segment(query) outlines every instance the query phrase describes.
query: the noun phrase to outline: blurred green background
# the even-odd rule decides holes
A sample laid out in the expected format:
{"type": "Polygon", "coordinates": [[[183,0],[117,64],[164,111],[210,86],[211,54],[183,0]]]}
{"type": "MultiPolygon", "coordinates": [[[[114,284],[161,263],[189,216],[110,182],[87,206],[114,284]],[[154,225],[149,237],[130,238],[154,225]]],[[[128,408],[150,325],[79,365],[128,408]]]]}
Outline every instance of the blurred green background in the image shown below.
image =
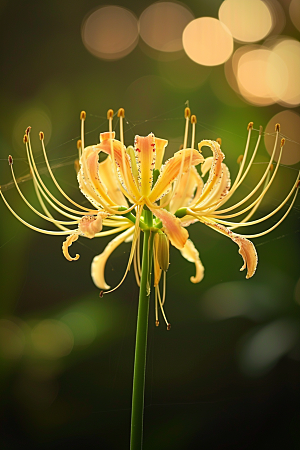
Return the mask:
{"type": "MultiPolygon", "coordinates": [[[[172,325],[171,331],[154,325],[154,306],[151,300],[146,378],[144,449],[264,449],[278,446],[291,449],[300,447],[299,419],[300,332],[299,225],[299,199],[284,223],[270,234],[254,240],[260,261],[255,276],[249,280],[239,271],[242,261],[237,248],[230,240],[197,223],[188,229],[205,267],[205,278],[198,286],[189,282],[195,268],[172,247],[167,278],[166,314],[172,325]]],[[[22,218],[41,228],[48,226],[27,208],[12,185],[7,156],[13,154],[15,174],[20,178],[29,175],[22,139],[25,127],[31,125],[34,150],[38,167],[44,168],[38,132],[45,131],[48,155],[58,180],[71,197],[86,204],[78,189],[74,161],[77,156],[76,143],[80,131],[79,112],[86,109],[86,144],[98,143],[99,133],[107,130],[106,115],[107,108],[125,107],[126,118],[125,141],[132,145],[134,135],[152,132],[170,141],[167,158],[180,147],[184,130],[183,111],[187,101],[198,119],[196,140],[222,138],[223,148],[233,179],[238,169],[236,160],[245,148],[247,122],[253,121],[256,129],[261,125],[265,128],[274,115],[290,109],[296,116],[291,132],[280,131],[289,138],[286,152],[299,153],[298,99],[290,103],[268,95],[254,101],[233,90],[224,73],[230,71],[232,58],[215,66],[200,65],[190,59],[177,41],[173,52],[154,49],[140,37],[132,38],[132,51],[120,59],[110,60],[111,54],[98,57],[89,52],[82,40],[85,21],[92,11],[106,4],[91,0],[38,2],[17,0],[3,0],[0,5],[1,29],[1,71],[0,178],[6,198],[22,218]]],[[[79,240],[70,251],[82,254],[80,260],[71,264],[64,259],[61,250],[62,238],[35,233],[18,222],[1,202],[1,243],[0,359],[1,375],[1,441],[3,449],[36,448],[82,448],[127,449],[129,445],[131,395],[138,291],[132,272],[116,292],[101,299],[90,277],[90,264],[94,256],[102,252],[109,239],[79,240]]],[[[274,0],[265,3],[273,13],[273,28],[254,45],[272,45],[279,35],[299,40],[298,1],[274,0]]],[[[277,179],[258,211],[256,218],[275,208],[288,192],[296,177],[299,164],[280,167],[277,179]]],[[[122,278],[131,245],[123,244],[111,255],[106,268],[107,282],[113,287],[122,278]]],[[[217,17],[222,0],[190,0],[179,5],[192,17],[217,17]]],[[[263,141],[256,162],[241,189],[242,197],[258,182],[268,157],[263,141]]],[[[124,0],[112,4],[127,8],[138,18],[153,2],[124,0]]],[[[33,204],[37,204],[31,180],[20,184],[23,192],[33,204]]],[[[101,35],[108,47],[118,32],[104,28],[101,35]]],[[[269,228],[282,216],[281,212],[254,232],[269,228]]],[[[248,44],[235,39],[234,52],[248,44]]],[[[169,31],[167,16],[157,18],[169,31]]],[[[258,134],[255,130],[250,144],[253,150],[258,134]]],[[[292,74],[300,70],[296,61],[292,74]]],[[[46,175],[45,182],[56,193],[46,175]]],[[[207,33],[208,44],[215,38],[207,33]]],[[[296,87],[292,77],[290,88],[296,87]]]]}

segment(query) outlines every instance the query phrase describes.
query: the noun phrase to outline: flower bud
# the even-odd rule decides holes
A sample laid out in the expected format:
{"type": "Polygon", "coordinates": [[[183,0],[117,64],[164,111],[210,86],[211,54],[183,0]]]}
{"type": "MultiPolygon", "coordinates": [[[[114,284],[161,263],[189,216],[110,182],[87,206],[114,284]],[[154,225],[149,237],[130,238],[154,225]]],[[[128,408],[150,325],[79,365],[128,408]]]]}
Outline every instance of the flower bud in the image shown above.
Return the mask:
{"type": "Polygon", "coordinates": [[[159,233],[156,235],[157,243],[157,257],[158,263],[160,267],[163,271],[167,271],[169,266],[169,240],[167,236],[163,233],[159,233]]]}

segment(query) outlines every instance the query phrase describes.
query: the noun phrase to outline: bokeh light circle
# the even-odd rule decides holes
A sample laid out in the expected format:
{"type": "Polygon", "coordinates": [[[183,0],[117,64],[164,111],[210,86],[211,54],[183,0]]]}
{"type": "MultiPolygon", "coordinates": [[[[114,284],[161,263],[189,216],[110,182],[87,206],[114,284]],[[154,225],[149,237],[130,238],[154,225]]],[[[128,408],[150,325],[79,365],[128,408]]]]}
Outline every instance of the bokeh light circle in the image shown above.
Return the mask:
{"type": "Polygon", "coordinates": [[[24,349],[25,343],[25,336],[23,330],[14,322],[10,320],[4,319],[0,319],[0,356],[6,359],[13,360],[19,358],[22,354],[24,349]]]}
{"type": "Polygon", "coordinates": [[[299,0],[292,0],[289,6],[289,12],[291,20],[294,26],[300,31],[300,4],[299,0]]]}
{"type": "MultiPolygon", "coordinates": [[[[300,114],[290,110],[286,110],[274,115],[267,125],[265,132],[264,140],[267,151],[271,155],[273,150],[274,142],[274,136],[275,124],[279,123],[281,127],[280,129],[282,134],[286,139],[281,161],[282,164],[291,165],[298,163],[300,160],[300,114]]],[[[279,149],[277,149],[274,160],[277,161],[279,154],[279,149]]]]}
{"type": "Polygon", "coordinates": [[[233,38],[228,28],[221,22],[217,19],[210,17],[202,17],[194,20],[188,24],[183,33],[183,47],[189,58],[196,62],[196,63],[208,66],[214,66],[222,64],[229,59],[233,51],[233,38]]]}
{"type": "Polygon", "coordinates": [[[52,124],[49,116],[44,109],[37,107],[30,107],[23,112],[18,118],[15,124],[13,131],[13,138],[14,148],[16,149],[20,148],[24,153],[24,148],[23,137],[26,130],[29,125],[31,128],[31,132],[30,136],[32,147],[35,149],[40,149],[42,152],[39,136],[39,132],[43,130],[45,137],[45,144],[49,144],[48,143],[51,137],[52,129],[52,124]]]}
{"type": "Polygon", "coordinates": [[[37,352],[43,357],[47,359],[57,359],[67,355],[71,352],[74,344],[74,337],[69,327],[65,324],[57,320],[51,319],[45,319],[38,323],[32,330],[31,337],[33,345],[37,352]]]}
{"type": "Polygon", "coordinates": [[[225,0],[221,5],[219,9],[219,18],[228,28],[235,39],[241,42],[256,42],[261,40],[268,35],[272,28],[272,16],[266,4],[260,0],[225,0]]]}
{"type": "Polygon", "coordinates": [[[139,28],[140,36],[147,45],[157,50],[165,52],[174,52],[182,50],[182,33],[187,24],[195,18],[187,7],[182,4],[171,2],[157,2],[146,8],[141,15],[139,21],[139,28]]]}
{"type": "Polygon", "coordinates": [[[109,60],[114,60],[122,58],[130,53],[136,47],[138,40],[138,21],[135,15],[127,9],[119,6],[103,6],[90,13],[85,19],[82,26],[82,40],[87,50],[95,56],[102,59],[109,60]]]}
{"type": "MultiPolygon", "coordinates": [[[[280,82],[274,85],[273,89],[278,97],[285,106],[296,106],[300,104],[300,42],[292,39],[282,39],[272,48],[273,58],[280,58],[283,63],[281,66],[281,73],[283,65],[285,65],[287,71],[286,78],[287,81],[285,90],[281,90],[280,82]]],[[[282,72],[281,74],[281,80],[283,77],[282,72]]]]}

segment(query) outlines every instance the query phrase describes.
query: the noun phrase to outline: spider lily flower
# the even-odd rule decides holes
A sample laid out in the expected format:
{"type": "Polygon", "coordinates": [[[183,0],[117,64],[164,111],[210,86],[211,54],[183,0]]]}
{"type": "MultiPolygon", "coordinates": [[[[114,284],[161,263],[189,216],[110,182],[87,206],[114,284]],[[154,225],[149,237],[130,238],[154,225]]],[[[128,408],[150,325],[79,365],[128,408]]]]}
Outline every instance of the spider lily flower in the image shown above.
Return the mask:
{"type": "Polygon", "coordinates": [[[100,134],[100,144],[85,147],[84,141],[84,125],[87,113],[81,112],[81,139],[78,143],[79,162],[77,166],[79,188],[88,201],[90,206],[82,206],[69,197],[57,182],[48,160],[44,143],[44,134],[40,132],[40,139],[47,169],[55,186],[69,206],[57,199],[45,185],[35,162],[30,142],[30,127],[25,131],[24,140],[29,166],[35,190],[43,213],[34,208],[25,197],[20,188],[14,173],[12,156],[9,160],[13,181],[19,194],[32,211],[57,227],[59,231],[38,228],[25,221],[13,210],[0,189],[0,194],[9,209],[19,221],[34,230],[46,234],[67,236],[62,246],[64,256],[70,261],[78,260],[79,255],[72,257],[69,253],[69,247],[80,237],[91,238],[117,234],[100,254],[93,259],[91,270],[92,279],[103,295],[103,291],[110,292],[121,284],[133,263],[136,280],[139,286],[141,274],[140,247],[140,231],[149,230],[154,234],[153,251],[156,326],[159,324],[158,313],[159,307],[169,330],[170,326],[164,311],[166,292],[166,274],[169,264],[169,242],[180,251],[183,257],[195,265],[195,275],[189,279],[194,283],[200,282],[205,274],[197,249],[189,238],[187,227],[198,221],[226,236],[238,245],[243,261],[242,271],[247,268],[246,278],[253,277],[257,264],[257,253],[250,238],[260,237],[275,229],[285,218],[293,206],[298,192],[299,174],[291,190],[278,207],[263,217],[250,221],[271,186],[279,168],[284,145],[284,139],[279,143],[280,126],[276,125],[273,151],[261,179],[248,195],[231,206],[223,207],[244,181],[252,165],[259,147],[262,134],[261,127],[253,153],[248,159],[253,123],[249,123],[247,140],[244,154],[238,159],[239,169],[232,185],[229,170],[225,164],[220,139],[201,141],[195,150],[196,116],[190,114],[190,108],[185,108],[185,130],[182,148],[163,164],[164,154],[168,141],[157,137],[152,133],[145,137],[135,136],[134,146],[124,146],[123,126],[124,108],[119,108],[118,115],[120,130],[120,139],[116,141],[113,129],[113,110],[107,112],[108,131],[100,134]],[[118,286],[111,290],[105,279],[104,272],[107,259],[121,243],[132,241],[128,263],[123,277],[118,286]],[[255,234],[240,234],[232,230],[264,222],[278,212],[292,198],[287,210],[278,222],[263,232],[255,234]],[[212,152],[212,156],[203,159],[202,147],[208,147],[212,152]],[[279,158],[274,170],[273,161],[278,144],[280,148],[279,158]],[[67,220],[56,219],[49,210],[49,206],[67,220]],[[106,159],[99,163],[99,153],[105,153],[106,159]],[[189,130],[192,126],[190,147],[188,147],[189,130]],[[201,165],[201,176],[196,168],[201,165]],[[204,184],[203,178],[207,173],[208,177],[204,184]]]}

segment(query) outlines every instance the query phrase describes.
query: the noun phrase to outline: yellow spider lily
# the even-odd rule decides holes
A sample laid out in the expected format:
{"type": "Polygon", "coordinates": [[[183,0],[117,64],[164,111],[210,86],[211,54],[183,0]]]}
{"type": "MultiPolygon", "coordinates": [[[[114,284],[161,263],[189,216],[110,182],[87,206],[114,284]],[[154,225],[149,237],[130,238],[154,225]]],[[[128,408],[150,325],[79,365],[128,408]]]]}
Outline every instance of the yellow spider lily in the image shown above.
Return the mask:
{"type": "Polygon", "coordinates": [[[272,184],[279,167],[284,145],[284,138],[280,144],[280,155],[274,170],[272,164],[279,140],[280,127],[276,124],[274,149],[261,180],[249,194],[236,204],[223,209],[224,204],[240,186],[249,172],[258,149],[262,134],[261,127],[254,150],[247,164],[251,134],[253,129],[252,121],[248,126],[248,134],[245,151],[238,161],[240,165],[235,181],[231,186],[229,170],[223,162],[224,156],[220,147],[221,141],[202,140],[195,149],[195,137],[196,117],[190,115],[189,107],[185,109],[185,133],[182,149],[162,165],[167,140],[157,138],[151,132],[147,137],[135,136],[134,147],[125,147],[123,133],[124,108],[118,110],[120,129],[120,140],[116,140],[112,126],[114,113],[110,109],[107,114],[109,131],[100,134],[100,144],[84,147],[84,124],[87,113],[81,112],[81,139],[78,143],[79,158],[78,173],[79,188],[92,206],[85,207],[72,200],[60,187],[50,167],[44,144],[44,133],[39,133],[47,168],[55,186],[72,206],[68,206],[59,201],[46,187],[36,166],[30,142],[30,127],[26,130],[24,138],[29,166],[37,196],[44,214],[35,209],[24,196],[14,174],[12,156],[8,157],[14,183],[23,200],[39,216],[55,225],[61,231],[51,231],[38,228],[24,221],[11,207],[0,190],[2,198],[15,217],[30,228],[45,234],[68,235],[62,247],[64,256],[70,261],[79,259],[79,255],[72,257],[69,253],[69,246],[81,236],[91,238],[119,233],[92,262],[91,272],[94,283],[101,291],[111,289],[105,281],[104,272],[107,259],[122,242],[132,240],[132,245],[126,271],[118,287],[123,281],[133,262],[136,279],[139,285],[141,274],[140,249],[140,231],[148,228],[154,234],[153,249],[156,324],[158,325],[158,304],[169,329],[163,306],[165,301],[166,287],[165,275],[169,264],[169,242],[181,251],[182,257],[195,264],[195,275],[190,278],[193,283],[201,282],[204,274],[204,269],[197,250],[188,236],[187,226],[198,221],[228,237],[237,244],[244,263],[241,270],[247,268],[246,278],[252,277],[257,267],[257,255],[254,245],[247,239],[262,236],[278,226],[285,218],[293,206],[298,191],[299,175],[285,200],[269,214],[254,221],[249,221],[272,184]],[[271,217],[283,207],[294,193],[293,199],[283,217],[272,227],[258,234],[244,235],[233,232],[235,228],[257,224],[271,217]],[[57,220],[51,215],[48,205],[69,220],[57,220]],[[213,156],[204,159],[200,151],[205,145],[211,149],[213,156]],[[190,122],[192,126],[191,147],[187,146],[190,122]],[[99,164],[99,152],[107,154],[106,159],[99,164]],[[154,220],[147,222],[144,217],[149,211],[154,220]],[[239,222],[228,220],[246,214],[239,222]],[[163,272],[163,289],[161,294],[159,286],[163,272]],[[201,177],[195,167],[201,164],[201,177]],[[205,184],[202,179],[209,171],[208,178],[205,184]],[[252,199],[246,207],[241,206],[252,199]],[[103,226],[109,229],[102,230],[103,226]]]}

